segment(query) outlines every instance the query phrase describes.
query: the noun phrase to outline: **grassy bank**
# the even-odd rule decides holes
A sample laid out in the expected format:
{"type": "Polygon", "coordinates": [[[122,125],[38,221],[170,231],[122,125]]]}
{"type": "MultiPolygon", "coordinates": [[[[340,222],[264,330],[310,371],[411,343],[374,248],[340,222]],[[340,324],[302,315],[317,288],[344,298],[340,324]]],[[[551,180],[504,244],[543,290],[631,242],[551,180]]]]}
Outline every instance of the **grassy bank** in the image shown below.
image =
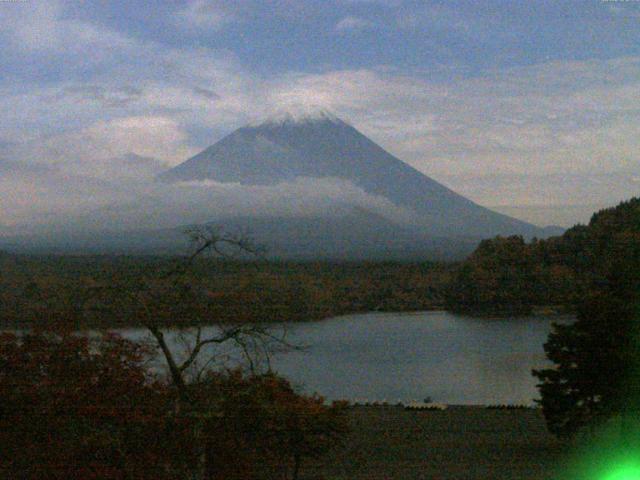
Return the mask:
{"type": "Polygon", "coordinates": [[[448,480],[535,480],[550,479],[562,460],[566,447],[547,432],[541,412],[537,410],[495,410],[478,407],[451,407],[443,411],[408,411],[400,407],[358,407],[349,409],[350,433],[343,449],[336,450],[316,464],[306,466],[303,479],[362,480],[386,479],[408,480],[429,479],[448,480]]]}

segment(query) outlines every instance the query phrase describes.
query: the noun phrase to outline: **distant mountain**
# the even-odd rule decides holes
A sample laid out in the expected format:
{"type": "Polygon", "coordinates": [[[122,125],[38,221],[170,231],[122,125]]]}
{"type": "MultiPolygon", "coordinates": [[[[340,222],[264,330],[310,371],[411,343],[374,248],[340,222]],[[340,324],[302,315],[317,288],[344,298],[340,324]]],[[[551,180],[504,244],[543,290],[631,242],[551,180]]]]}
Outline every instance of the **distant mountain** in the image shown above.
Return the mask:
{"type": "Polygon", "coordinates": [[[414,215],[410,223],[421,236],[483,238],[499,235],[521,234],[526,237],[544,237],[562,232],[557,229],[545,230],[533,225],[487,209],[465,198],[418,171],[386,151],[347,123],[324,110],[297,117],[287,114],[269,119],[265,122],[240,128],[195,156],[159,176],[160,180],[166,182],[188,182],[209,180],[222,183],[239,183],[245,185],[275,185],[301,177],[310,178],[337,178],[349,181],[369,194],[387,199],[395,205],[408,209],[414,215]]]}
{"type": "MultiPolygon", "coordinates": [[[[48,218],[39,223],[21,225],[5,230],[0,227],[0,248],[12,251],[72,253],[172,254],[185,253],[189,247],[181,226],[208,223],[224,226],[225,230],[246,232],[267,248],[269,256],[278,258],[373,259],[459,259],[472,252],[481,239],[501,235],[518,235],[542,238],[563,233],[561,228],[542,228],[487,209],[461,196],[399,160],[340,119],[324,110],[300,116],[287,114],[241,128],[185,162],[159,175],[160,182],[127,184],[129,195],[101,207],[79,210],[75,214],[48,218]]],[[[161,167],[158,161],[130,155],[121,162],[125,170],[140,167],[145,174],[161,167]]],[[[128,170],[114,176],[113,184],[130,182],[128,170]]]]}

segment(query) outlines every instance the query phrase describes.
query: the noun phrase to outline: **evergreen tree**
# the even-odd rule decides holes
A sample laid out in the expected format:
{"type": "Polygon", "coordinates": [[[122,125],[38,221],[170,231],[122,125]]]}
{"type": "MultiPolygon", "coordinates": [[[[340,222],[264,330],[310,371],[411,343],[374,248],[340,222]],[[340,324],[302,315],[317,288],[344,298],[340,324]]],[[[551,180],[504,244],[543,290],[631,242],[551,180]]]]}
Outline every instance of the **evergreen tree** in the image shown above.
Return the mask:
{"type": "Polygon", "coordinates": [[[555,365],[551,368],[533,372],[540,380],[541,404],[549,429],[560,436],[571,436],[584,426],[592,425],[618,415],[628,418],[632,412],[637,412],[640,395],[640,383],[638,379],[640,360],[640,233],[631,229],[601,236],[602,244],[596,245],[599,256],[595,266],[591,291],[582,303],[578,311],[577,321],[571,325],[556,325],[545,346],[546,355],[555,365]]]}

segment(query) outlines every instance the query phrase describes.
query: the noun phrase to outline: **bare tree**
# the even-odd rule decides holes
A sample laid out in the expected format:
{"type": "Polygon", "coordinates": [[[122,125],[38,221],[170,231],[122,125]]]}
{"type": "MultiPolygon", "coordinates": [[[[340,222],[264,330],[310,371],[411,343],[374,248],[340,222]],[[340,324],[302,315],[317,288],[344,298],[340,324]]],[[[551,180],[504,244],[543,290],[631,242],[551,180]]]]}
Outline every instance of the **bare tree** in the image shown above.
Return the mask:
{"type": "Polygon", "coordinates": [[[144,326],[152,336],[166,363],[172,383],[176,389],[181,402],[191,403],[188,385],[190,379],[198,379],[215,361],[214,347],[230,345],[240,352],[250,368],[253,372],[263,364],[270,368],[270,356],[274,351],[298,348],[286,341],[286,331],[283,326],[277,330],[266,324],[245,322],[241,318],[234,320],[230,315],[223,319],[211,317],[211,311],[208,307],[213,300],[207,290],[194,285],[195,275],[191,275],[198,259],[208,255],[223,259],[235,259],[245,257],[260,258],[265,251],[247,235],[230,233],[220,228],[206,225],[191,227],[185,232],[191,241],[193,253],[172,262],[169,266],[152,268],[148,272],[137,277],[134,283],[96,286],[94,290],[116,293],[107,303],[119,313],[130,315],[132,320],[144,326]],[[184,348],[182,352],[176,351],[176,338],[184,348]],[[175,331],[176,327],[181,329],[178,336],[175,331]]]}
{"type": "MultiPolygon", "coordinates": [[[[199,418],[200,413],[204,414],[202,424],[196,423],[195,439],[202,437],[210,407],[198,404],[198,400],[191,390],[190,385],[198,382],[201,376],[211,368],[214,362],[216,347],[231,345],[245,358],[253,374],[263,361],[270,368],[269,362],[270,356],[274,351],[299,348],[287,343],[285,327],[275,330],[270,325],[244,321],[241,317],[234,321],[233,317],[213,318],[209,306],[217,299],[205,288],[195,284],[198,277],[193,271],[199,258],[209,255],[223,259],[231,259],[241,257],[260,257],[264,251],[245,234],[230,234],[219,228],[208,226],[191,227],[186,233],[190,238],[193,249],[191,254],[165,265],[153,264],[147,271],[108,285],[95,285],[92,289],[97,295],[106,294],[94,307],[107,307],[111,315],[115,314],[144,326],[150,334],[165,360],[171,381],[177,392],[175,407],[176,412],[189,410],[191,418],[199,418]],[[179,342],[183,347],[182,353],[177,350],[179,342]]],[[[190,466],[194,480],[205,478],[205,469],[214,465],[213,452],[207,450],[204,440],[193,444],[194,461],[190,466]]],[[[240,288],[229,284],[228,289],[240,288]]]]}

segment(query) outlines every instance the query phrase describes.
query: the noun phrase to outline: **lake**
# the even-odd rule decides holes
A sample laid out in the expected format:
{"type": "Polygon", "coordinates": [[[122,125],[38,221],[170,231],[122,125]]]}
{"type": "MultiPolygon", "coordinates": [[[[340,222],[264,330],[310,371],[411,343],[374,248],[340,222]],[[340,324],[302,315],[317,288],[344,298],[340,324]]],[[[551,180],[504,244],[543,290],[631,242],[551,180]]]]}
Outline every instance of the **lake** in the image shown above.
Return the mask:
{"type": "MultiPolygon", "coordinates": [[[[316,392],[330,399],[403,402],[431,397],[433,401],[451,404],[530,404],[537,397],[536,380],[531,374],[531,369],[547,365],[543,349],[552,322],[565,323],[572,321],[571,317],[541,316],[507,319],[479,319],[439,311],[411,313],[373,313],[344,316],[316,322],[290,324],[286,326],[288,341],[307,346],[306,350],[276,354],[271,362],[271,367],[308,393],[316,392]]],[[[121,330],[125,337],[139,339],[144,336],[144,331],[139,329],[121,330]]],[[[166,336],[176,348],[179,342],[174,333],[166,336]]]]}

